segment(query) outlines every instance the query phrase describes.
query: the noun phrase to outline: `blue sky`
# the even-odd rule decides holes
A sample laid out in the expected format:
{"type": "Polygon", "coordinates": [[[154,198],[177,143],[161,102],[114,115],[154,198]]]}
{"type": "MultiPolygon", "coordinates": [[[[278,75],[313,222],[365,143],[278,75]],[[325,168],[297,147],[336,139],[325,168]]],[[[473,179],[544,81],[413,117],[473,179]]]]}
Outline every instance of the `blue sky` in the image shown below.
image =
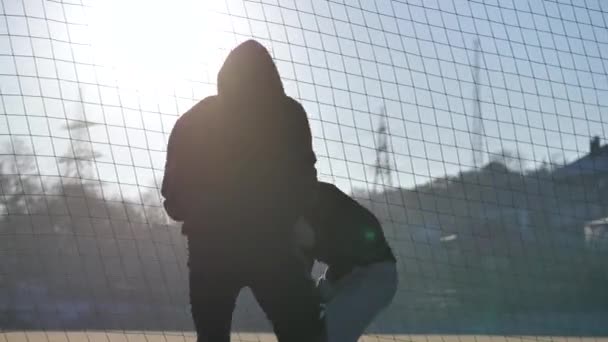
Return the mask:
{"type": "Polygon", "coordinates": [[[70,147],[70,137],[92,142],[90,149],[100,153],[94,178],[127,185],[151,185],[162,173],[165,139],[177,116],[206,95],[215,93],[215,74],[228,51],[239,42],[254,36],[272,50],[289,94],[302,101],[310,117],[321,175],[345,188],[363,185],[373,179],[375,138],[371,132],[378,127],[381,109],[386,108],[396,183],[406,187],[472,167],[471,136],[474,110],[472,68],[476,39],[480,40],[480,94],[484,133],[484,151],[493,153],[505,149],[519,151],[529,167],[550,159],[574,159],[587,152],[591,135],[608,136],[608,5],[599,1],[575,1],[566,3],[547,1],[309,1],[216,1],[209,5],[185,1],[146,3],[146,16],[141,16],[142,1],[112,2],[94,6],[64,5],[55,2],[3,0],[0,18],[0,87],[2,94],[0,129],[1,142],[18,141],[21,157],[37,159],[41,174],[60,175],[62,170],[53,167],[54,157],[70,147]],[[71,120],[86,120],[97,124],[85,131],[69,133],[62,127],[71,120]]]}

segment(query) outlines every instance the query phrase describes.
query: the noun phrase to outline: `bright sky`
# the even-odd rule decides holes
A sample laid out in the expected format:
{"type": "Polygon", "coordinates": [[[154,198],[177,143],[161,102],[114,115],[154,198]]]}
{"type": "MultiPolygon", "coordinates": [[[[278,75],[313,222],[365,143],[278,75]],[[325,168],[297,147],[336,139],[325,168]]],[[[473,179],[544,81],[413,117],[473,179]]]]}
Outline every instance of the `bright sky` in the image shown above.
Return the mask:
{"type": "MultiPolygon", "coordinates": [[[[322,1],[281,1],[281,7],[249,1],[131,1],[105,0],[92,7],[37,0],[4,0],[0,22],[0,84],[6,118],[0,133],[49,135],[49,131],[56,132],[61,119],[84,119],[102,124],[91,128],[88,133],[107,163],[98,168],[101,179],[136,184],[143,178],[150,180],[155,176],[142,170],[155,167],[157,179],[164,162],[164,140],[176,117],[197,101],[215,92],[215,75],[230,48],[253,35],[272,50],[290,95],[303,101],[311,121],[321,173],[346,188],[345,176],[360,182],[373,180],[374,138],[370,131],[376,127],[382,105],[388,109],[390,138],[400,185],[408,187],[448,173],[453,174],[472,165],[471,138],[474,87],[472,82],[473,42],[478,37],[482,46],[480,79],[486,150],[493,152],[518,149],[530,165],[556,157],[571,160],[587,152],[590,135],[608,136],[608,37],[606,5],[598,1],[586,1],[586,8],[550,2],[500,2],[500,6],[463,0],[422,2],[354,1],[354,5],[322,1]],[[44,110],[51,119],[39,121],[34,112],[44,110]],[[81,95],[86,104],[83,109],[77,102],[81,95]],[[61,43],[70,39],[80,45],[61,43]],[[147,156],[132,151],[148,151],[147,156]]],[[[59,151],[61,141],[50,138],[59,151]]]]}

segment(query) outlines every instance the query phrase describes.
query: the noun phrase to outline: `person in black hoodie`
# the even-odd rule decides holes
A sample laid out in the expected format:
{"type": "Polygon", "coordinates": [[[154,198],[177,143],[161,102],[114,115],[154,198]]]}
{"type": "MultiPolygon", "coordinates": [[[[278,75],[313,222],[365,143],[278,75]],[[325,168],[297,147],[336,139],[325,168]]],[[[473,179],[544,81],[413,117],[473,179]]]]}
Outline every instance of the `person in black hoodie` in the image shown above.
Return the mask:
{"type": "Polygon", "coordinates": [[[398,279],[396,267],[396,259],[385,238],[381,224],[374,214],[332,184],[319,181],[318,201],[313,210],[294,225],[296,241],[300,249],[300,256],[308,259],[310,270],[315,259],[324,263],[328,266],[323,276],[318,279],[318,287],[325,305],[324,313],[325,317],[327,342],[356,342],[379,312],[391,302],[397,290],[398,279]]]}
{"type": "Polygon", "coordinates": [[[230,52],[218,74],[218,95],[205,98],[178,119],[169,137],[162,191],[166,211],[172,219],[183,222],[182,231],[188,240],[188,257],[191,309],[199,341],[229,342],[232,314],[238,294],[242,288],[248,286],[271,322],[279,341],[316,341],[323,332],[319,295],[307,272],[307,266],[293,253],[293,226],[297,218],[312,208],[316,197],[317,176],[310,129],[305,111],[299,103],[285,94],[277,69],[267,50],[256,41],[248,40],[230,52]]]}

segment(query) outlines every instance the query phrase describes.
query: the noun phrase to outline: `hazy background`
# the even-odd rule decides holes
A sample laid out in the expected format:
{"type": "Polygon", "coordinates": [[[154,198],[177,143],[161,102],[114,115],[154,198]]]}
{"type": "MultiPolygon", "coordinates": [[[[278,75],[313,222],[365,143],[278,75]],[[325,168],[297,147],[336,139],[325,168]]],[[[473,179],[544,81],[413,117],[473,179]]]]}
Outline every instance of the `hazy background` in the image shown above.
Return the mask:
{"type": "MultiPolygon", "coordinates": [[[[608,128],[608,4],[601,1],[306,1],[142,1],[94,1],[2,0],[0,10],[0,214],[0,328],[67,330],[96,329],[191,331],[187,294],[186,247],[178,226],[168,220],[162,209],[159,192],[164,166],[166,140],[176,118],[205,96],[215,94],[216,74],[229,50],[252,36],[272,51],[289,95],[302,102],[309,116],[321,178],[356,196],[384,221],[386,234],[399,260],[400,287],[394,303],[369,330],[377,334],[459,334],[604,336],[608,333],[607,262],[608,149],[604,146],[608,128]],[[391,171],[380,176],[376,167],[378,154],[391,171]],[[592,150],[590,142],[593,136],[601,138],[592,150]],[[388,149],[377,151],[383,140],[388,149]],[[377,132],[385,124],[387,135],[377,132]]],[[[253,299],[245,292],[235,315],[235,331],[270,331],[253,299]]]]}

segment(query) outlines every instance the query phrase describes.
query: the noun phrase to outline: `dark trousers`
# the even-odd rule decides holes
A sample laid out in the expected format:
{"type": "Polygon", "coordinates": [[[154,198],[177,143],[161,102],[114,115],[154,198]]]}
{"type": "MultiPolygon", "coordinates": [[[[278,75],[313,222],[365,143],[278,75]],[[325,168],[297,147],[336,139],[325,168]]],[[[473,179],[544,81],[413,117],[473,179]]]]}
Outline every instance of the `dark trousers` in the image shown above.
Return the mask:
{"type": "Polygon", "coordinates": [[[220,251],[209,243],[198,243],[193,239],[189,239],[190,303],[199,342],[230,342],[232,315],[239,292],[244,287],[249,287],[261,307],[272,324],[279,342],[314,342],[319,340],[323,330],[323,320],[321,319],[320,298],[306,267],[288,248],[256,248],[260,253],[238,248],[230,248],[230,253],[224,248],[220,251]]]}

